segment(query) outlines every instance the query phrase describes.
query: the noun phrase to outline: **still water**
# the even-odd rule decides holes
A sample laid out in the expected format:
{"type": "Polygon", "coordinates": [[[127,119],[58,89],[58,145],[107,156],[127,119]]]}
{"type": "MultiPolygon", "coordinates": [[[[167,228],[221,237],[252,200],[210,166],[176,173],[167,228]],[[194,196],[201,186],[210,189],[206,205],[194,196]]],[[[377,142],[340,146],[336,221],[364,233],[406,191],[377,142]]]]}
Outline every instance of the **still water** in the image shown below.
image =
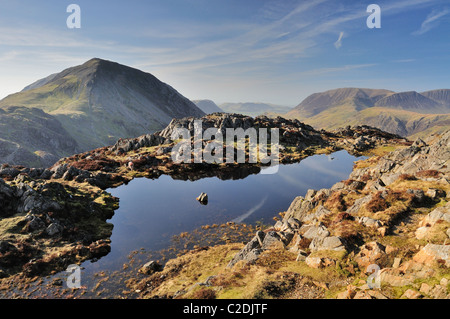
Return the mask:
{"type": "MultiPolygon", "coordinates": [[[[109,222],[114,225],[111,238],[111,253],[95,261],[87,261],[82,264],[83,298],[112,298],[125,289],[125,279],[135,276],[137,268],[154,256],[153,252],[166,249],[170,246],[172,237],[183,232],[191,232],[204,225],[221,224],[229,222],[252,224],[260,223],[271,225],[275,223],[273,219],[280,212],[286,211],[296,196],[304,196],[308,189],[328,188],[337,182],[347,179],[352,170],[354,162],[364,158],[357,158],[342,150],[329,155],[315,155],[293,164],[280,165],[277,172],[273,174],[250,174],[242,171],[235,174],[241,178],[224,180],[217,177],[202,178],[194,181],[186,180],[178,180],[164,174],[157,179],[138,178],[125,185],[107,191],[120,199],[120,206],[109,222]],[[133,268],[123,267],[130,260],[130,254],[138,251],[145,252],[133,268]],[[201,205],[195,198],[203,192],[208,194],[208,205],[201,205]],[[99,277],[105,279],[102,283],[105,292],[100,295],[97,287],[99,277]]],[[[60,291],[64,286],[52,288],[51,282],[58,278],[64,278],[68,274],[61,273],[47,278],[39,289],[30,296],[39,297],[61,297],[60,291]]]]}
{"type": "Polygon", "coordinates": [[[194,181],[176,180],[166,174],[155,180],[141,178],[135,179],[128,184],[107,191],[120,199],[120,206],[110,221],[114,226],[111,241],[111,252],[96,263],[95,268],[116,268],[120,266],[129,252],[141,248],[150,251],[165,248],[171,237],[182,232],[191,231],[203,225],[219,224],[230,221],[251,224],[258,222],[273,225],[273,217],[286,210],[296,196],[305,195],[308,189],[329,188],[335,183],[348,178],[354,163],[358,158],[350,155],[345,150],[328,155],[315,155],[293,164],[280,165],[277,172],[273,174],[252,174],[242,179],[232,180],[222,180],[214,176],[194,181]],[[203,192],[208,193],[208,205],[202,205],[195,199],[203,192]]]}

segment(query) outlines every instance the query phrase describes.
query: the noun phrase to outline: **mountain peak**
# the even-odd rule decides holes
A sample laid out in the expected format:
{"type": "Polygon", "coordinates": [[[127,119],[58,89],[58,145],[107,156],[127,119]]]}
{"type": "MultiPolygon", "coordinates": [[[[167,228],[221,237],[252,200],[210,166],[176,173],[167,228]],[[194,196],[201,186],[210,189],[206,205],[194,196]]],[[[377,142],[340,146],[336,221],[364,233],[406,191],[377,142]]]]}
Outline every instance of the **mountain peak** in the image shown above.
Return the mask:
{"type": "Polygon", "coordinates": [[[382,89],[377,89],[359,88],[349,87],[347,88],[340,88],[312,94],[302,101],[298,106],[294,108],[293,113],[299,113],[304,117],[308,117],[316,115],[327,109],[347,103],[354,103],[357,107],[361,108],[373,106],[374,103],[379,99],[394,92],[382,89]]]}
{"type": "Polygon", "coordinates": [[[76,141],[83,151],[113,144],[120,138],[129,138],[151,133],[160,130],[169,124],[172,119],[190,116],[200,117],[206,115],[196,105],[170,86],[162,82],[151,74],[137,69],[114,62],[98,58],[92,58],[84,63],[64,70],[57,74],[53,74],[26,87],[23,91],[11,95],[0,101],[0,109],[9,106],[20,106],[40,109],[56,118],[62,126],[76,141]]]}

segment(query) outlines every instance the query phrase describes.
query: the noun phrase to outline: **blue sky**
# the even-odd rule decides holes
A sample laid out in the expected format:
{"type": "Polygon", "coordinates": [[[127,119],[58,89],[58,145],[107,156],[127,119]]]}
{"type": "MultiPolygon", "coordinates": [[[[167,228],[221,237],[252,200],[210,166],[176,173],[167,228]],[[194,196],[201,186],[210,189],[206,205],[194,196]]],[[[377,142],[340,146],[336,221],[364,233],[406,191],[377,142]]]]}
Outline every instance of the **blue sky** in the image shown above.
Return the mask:
{"type": "Polygon", "coordinates": [[[36,80],[96,57],[112,60],[151,73],[190,99],[211,99],[217,103],[230,102],[265,102],[291,106],[295,106],[311,93],[342,87],[382,88],[397,91],[422,91],[440,88],[450,88],[450,0],[379,0],[361,1],[337,0],[195,0],[61,1],[0,1],[0,98],[18,91],[36,80]],[[73,2],[81,7],[81,29],[69,29],[66,24],[67,6],[73,2]],[[381,7],[381,29],[368,29],[366,7],[373,2],[381,7]]]}

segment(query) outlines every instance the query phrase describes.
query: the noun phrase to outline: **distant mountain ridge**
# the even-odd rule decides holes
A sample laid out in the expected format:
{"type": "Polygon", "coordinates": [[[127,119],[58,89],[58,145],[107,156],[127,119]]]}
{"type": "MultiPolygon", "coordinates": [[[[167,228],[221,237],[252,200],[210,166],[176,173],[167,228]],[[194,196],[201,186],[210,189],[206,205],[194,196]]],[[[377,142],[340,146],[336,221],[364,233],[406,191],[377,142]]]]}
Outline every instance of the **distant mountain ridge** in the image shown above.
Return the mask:
{"type": "Polygon", "coordinates": [[[311,94],[292,110],[284,115],[289,118],[296,118],[317,128],[332,129],[348,125],[366,124],[374,126],[391,133],[407,136],[419,136],[442,131],[450,127],[450,89],[441,89],[422,92],[409,91],[405,92],[394,92],[389,90],[360,88],[340,88],[319,93],[311,94]]]}
{"type": "MultiPolygon", "coordinates": [[[[0,108],[6,111],[10,107],[22,107],[39,109],[58,121],[64,131],[76,141],[77,147],[72,151],[66,150],[62,153],[67,155],[100,147],[113,144],[120,138],[133,137],[154,132],[163,128],[174,118],[182,118],[188,116],[202,117],[205,113],[193,103],[170,86],[162,82],[152,75],[142,71],[110,61],[94,58],[81,65],[72,67],[37,81],[26,87],[20,92],[8,96],[0,101],[0,108]]],[[[21,145],[25,142],[6,135],[8,128],[4,127],[0,132],[0,138],[21,145]]],[[[56,135],[49,137],[49,146],[43,149],[28,148],[31,153],[46,152],[51,149],[50,145],[56,135]]],[[[23,117],[31,114],[22,112],[23,117]]],[[[16,158],[15,164],[22,162],[16,158]]],[[[48,165],[48,161],[44,161],[43,165],[48,165]]],[[[0,161],[6,159],[0,157],[0,161]]]]}
{"type": "Polygon", "coordinates": [[[223,110],[217,106],[217,104],[211,100],[205,99],[203,100],[193,100],[193,101],[203,112],[207,114],[211,114],[217,112],[223,112],[223,110]]]}
{"type": "Polygon", "coordinates": [[[223,103],[218,106],[226,113],[236,113],[254,117],[268,112],[272,112],[285,113],[291,110],[293,108],[286,106],[273,104],[269,103],[257,102],[241,102],[237,103],[223,103]]]}

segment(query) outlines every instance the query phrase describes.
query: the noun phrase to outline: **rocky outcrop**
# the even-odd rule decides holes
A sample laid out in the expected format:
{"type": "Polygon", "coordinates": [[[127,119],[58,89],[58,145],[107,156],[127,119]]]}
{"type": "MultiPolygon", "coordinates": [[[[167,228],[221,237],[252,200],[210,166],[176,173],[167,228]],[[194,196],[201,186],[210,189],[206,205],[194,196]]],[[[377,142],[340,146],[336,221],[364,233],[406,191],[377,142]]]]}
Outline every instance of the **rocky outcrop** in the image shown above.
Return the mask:
{"type": "Polygon", "coordinates": [[[408,144],[407,140],[399,135],[386,132],[374,127],[369,126],[365,125],[359,125],[357,126],[347,126],[347,127],[331,131],[332,135],[339,137],[340,139],[337,143],[347,150],[355,152],[363,152],[369,149],[373,148],[377,145],[381,144],[385,144],[389,141],[396,141],[397,143],[401,143],[408,144]]]}
{"type": "MultiPolygon", "coordinates": [[[[115,199],[103,194],[104,205],[95,202],[95,195],[89,194],[83,194],[78,190],[58,182],[38,178],[44,173],[40,171],[36,173],[37,178],[33,179],[24,173],[18,175],[7,184],[4,180],[0,178],[0,197],[2,201],[2,209],[0,213],[0,219],[2,230],[0,234],[0,241],[3,248],[0,252],[0,269],[5,277],[21,272],[31,276],[47,272],[84,258],[91,258],[104,255],[107,251],[108,243],[104,242],[94,243],[99,240],[106,240],[105,236],[109,236],[106,220],[112,217],[115,206],[115,199]],[[60,242],[79,243],[79,247],[74,245],[64,246],[60,242]],[[87,249],[85,254],[83,247],[87,249]]],[[[53,174],[62,174],[62,169],[56,169],[53,174]]]]}
{"type": "MultiPolygon", "coordinates": [[[[296,260],[316,269],[337,265],[336,252],[346,253],[347,263],[355,263],[363,274],[369,275],[368,268],[378,266],[377,276],[383,284],[394,287],[412,286],[416,289],[404,293],[403,298],[434,297],[448,297],[448,292],[442,292],[441,286],[437,285],[425,294],[414,284],[420,279],[436,277],[440,281],[440,269],[446,273],[450,267],[450,248],[449,244],[450,228],[450,165],[450,131],[444,134],[424,141],[419,139],[383,156],[373,157],[355,164],[354,169],[347,180],[338,183],[329,189],[315,190],[308,190],[304,196],[299,196],[295,198],[281,220],[265,232],[261,232],[230,262],[229,268],[239,261],[255,263],[262,253],[270,253],[270,249],[286,249],[298,255],[296,260]],[[264,249],[263,243],[269,234],[272,241],[280,243],[264,249]],[[388,243],[396,237],[403,238],[404,242],[394,241],[396,248],[388,243]],[[423,244],[410,244],[409,239],[415,237],[423,244]],[[290,238],[287,243],[283,238],[290,238]],[[286,230],[291,236],[286,236],[286,230]]],[[[389,295],[366,288],[349,286],[348,290],[339,295],[344,298],[385,298],[389,295]]],[[[339,131],[342,136],[352,136],[353,131],[349,128],[339,131]]]]}
{"type": "Polygon", "coordinates": [[[215,113],[201,118],[193,118],[173,119],[169,125],[163,130],[156,134],[167,139],[171,139],[174,132],[178,129],[186,129],[193,138],[195,132],[195,120],[201,120],[202,126],[196,129],[203,135],[206,129],[214,128],[218,129],[225,138],[227,129],[235,129],[242,128],[244,131],[250,128],[266,128],[268,138],[270,138],[270,129],[279,129],[280,144],[285,145],[294,145],[301,149],[305,148],[309,145],[326,145],[327,143],[321,133],[315,130],[310,126],[303,123],[297,120],[290,120],[279,117],[273,119],[265,116],[259,116],[255,118],[238,114],[219,113],[215,113]]]}
{"type": "Polygon", "coordinates": [[[448,131],[437,141],[429,146],[421,139],[417,140],[410,146],[391,153],[381,158],[376,166],[367,167],[367,168],[356,169],[351,173],[350,178],[358,180],[366,174],[370,175],[373,179],[381,180],[385,186],[390,184],[396,180],[402,174],[408,174],[414,176],[437,179],[447,177],[450,170],[449,164],[450,160],[450,131],[448,131]]]}

